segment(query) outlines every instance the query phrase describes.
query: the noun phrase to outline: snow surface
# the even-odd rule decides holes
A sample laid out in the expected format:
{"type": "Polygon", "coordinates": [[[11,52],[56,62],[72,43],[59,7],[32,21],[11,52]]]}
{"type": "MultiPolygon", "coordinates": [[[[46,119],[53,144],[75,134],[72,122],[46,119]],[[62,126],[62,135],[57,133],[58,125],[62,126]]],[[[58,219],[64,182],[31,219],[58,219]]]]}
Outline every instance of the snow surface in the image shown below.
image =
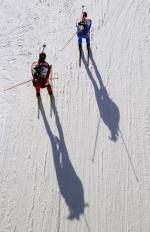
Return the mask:
{"type": "Polygon", "coordinates": [[[150,232],[150,0],[88,0],[84,1],[74,0],[24,0],[0,0],[0,76],[1,80],[0,105],[0,232],[140,232],[150,232]],[[37,59],[43,43],[46,44],[47,61],[53,65],[53,76],[61,78],[53,82],[55,101],[51,118],[49,101],[46,89],[42,90],[42,106],[39,120],[37,116],[37,104],[35,94],[35,90],[30,83],[18,87],[8,91],[1,91],[31,78],[30,68],[33,61],[37,59]],[[79,67],[77,40],[76,36],[62,52],[61,50],[76,31],[75,22],[80,17],[83,4],[89,16],[93,21],[91,36],[92,57],[88,68],[86,64],[86,48],[80,69],[79,67]]]}

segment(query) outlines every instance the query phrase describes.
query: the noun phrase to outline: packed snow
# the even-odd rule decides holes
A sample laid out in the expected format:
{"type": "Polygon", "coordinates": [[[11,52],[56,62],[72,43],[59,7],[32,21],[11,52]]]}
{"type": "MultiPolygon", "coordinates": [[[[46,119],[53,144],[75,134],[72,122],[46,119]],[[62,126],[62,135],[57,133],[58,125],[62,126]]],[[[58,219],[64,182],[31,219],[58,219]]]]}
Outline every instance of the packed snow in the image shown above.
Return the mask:
{"type": "Polygon", "coordinates": [[[0,91],[0,232],[132,232],[150,232],[150,227],[150,2],[146,0],[74,0],[31,0],[8,0],[4,1],[0,0],[0,76],[1,80],[0,91]],[[6,91],[6,89],[31,79],[31,65],[33,61],[37,60],[43,44],[46,44],[47,62],[53,65],[53,78],[52,83],[55,99],[52,105],[52,117],[50,113],[50,101],[46,89],[41,90],[42,100],[39,119],[37,101],[35,91],[31,81],[25,84],[6,91]],[[79,55],[76,32],[76,21],[81,17],[82,5],[92,20],[91,37],[91,53],[89,67],[87,63],[87,53],[85,41],[83,41],[84,52],[80,68],[79,64],[79,55]]]}

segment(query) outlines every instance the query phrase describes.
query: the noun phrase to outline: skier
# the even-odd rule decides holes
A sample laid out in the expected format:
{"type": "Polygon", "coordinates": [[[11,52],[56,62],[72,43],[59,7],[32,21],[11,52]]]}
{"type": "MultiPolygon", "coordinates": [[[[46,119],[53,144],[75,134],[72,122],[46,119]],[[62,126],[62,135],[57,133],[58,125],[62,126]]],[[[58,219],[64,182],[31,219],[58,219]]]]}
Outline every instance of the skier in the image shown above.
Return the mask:
{"type": "Polygon", "coordinates": [[[40,89],[43,88],[47,87],[48,92],[50,96],[53,96],[52,88],[49,82],[49,76],[51,72],[52,68],[52,65],[50,65],[45,61],[46,59],[46,54],[43,52],[42,51],[39,55],[39,60],[34,62],[33,63],[31,67],[32,77],[33,75],[32,83],[33,81],[33,86],[35,87],[36,91],[37,98],[38,97],[40,97],[40,89]]]}
{"type": "Polygon", "coordinates": [[[86,43],[88,51],[90,48],[90,30],[92,22],[92,20],[87,18],[87,12],[83,12],[82,14],[82,18],[79,22],[78,21],[76,25],[77,29],[78,43],[79,47],[79,51],[82,51],[82,38],[86,39],[86,43]]]}

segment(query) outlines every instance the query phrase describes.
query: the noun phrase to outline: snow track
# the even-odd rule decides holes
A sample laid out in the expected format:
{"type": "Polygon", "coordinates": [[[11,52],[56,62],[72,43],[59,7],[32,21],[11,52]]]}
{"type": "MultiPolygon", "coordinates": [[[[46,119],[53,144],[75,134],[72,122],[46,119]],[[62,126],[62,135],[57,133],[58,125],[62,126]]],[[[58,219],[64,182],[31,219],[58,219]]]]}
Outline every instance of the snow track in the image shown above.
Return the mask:
{"type": "Polygon", "coordinates": [[[66,0],[42,0],[24,1],[9,0],[0,2],[0,73],[1,77],[0,102],[0,232],[87,232],[150,232],[150,105],[150,80],[149,76],[150,64],[150,2],[143,0],[107,0],[80,1],[66,0]],[[32,62],[36,60],[43,43],[46,44],[47,61],[53,64],[54,76],[61,78],[53,81],[55,99],[52,116],[50,117],[49,101],[46,90],[42,90],[42,103],[39,120],[37,116],[37,105],[34,88],[29,83],[11,90],[3,92],[2,90],[31,78],[30,68],[32,62]],[[89,67],[86,63],[87,53],[85,48],[80,69],[79,66],[76,36],[65,49],[61,50],[76,31],[75,23],[81,12],[82,4],[93,21],[91,36],[91,52],[89,67]]]}

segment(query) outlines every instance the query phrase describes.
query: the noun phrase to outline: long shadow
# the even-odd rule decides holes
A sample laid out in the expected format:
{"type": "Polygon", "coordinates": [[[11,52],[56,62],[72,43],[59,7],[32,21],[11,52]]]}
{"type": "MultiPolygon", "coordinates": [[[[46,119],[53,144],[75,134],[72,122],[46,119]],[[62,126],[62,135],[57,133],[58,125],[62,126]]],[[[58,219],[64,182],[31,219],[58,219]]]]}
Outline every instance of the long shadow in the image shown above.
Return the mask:
{"type": "Polygon", "coordinates": [[[81,214],[84,214],[84,209],[86,205],[84,199],[84,192],[81,180],[80,180],[75,171],[71,163],[65,142],[61,124],[59,118],[57,110],[55,104],[55,100],[53,97],[53,102],[52,104],[53,110],[55,117],[56,124],[58,131],[59,135],[59,139],[57,136],[54,136],[51,130],[47,119],[45,113],[44,108],[42,102],[40,108],[40,109],[44,122],[46,130],[51,142],[53,153],[53,157],[56,173],[58,183],[60,191],[66,203],[69,208],[70,216],[69,214],[68,219],[79,219],[81,214]]]}
{"type": "Polygon", "coordinates": [[[112,100],[109,96],[106,89],[104,85],[99,71],[93,57],[92,52],[91,50],[90,53],[90,59],[94,68],[95,73],[99,83],[99,87],[98,85],[94,78],[92,73],[88,66],[83,52],[82,59],[83,63],[90,79],[94,87],[95,93],[96,98],[97,102],[101,117],[103,121],[109,129],[111,134],[111,135],[110,139],[115,142],[117,141],[119,129],[119,125],[120,115],[119,110],[117,106],[112,100]]]}

